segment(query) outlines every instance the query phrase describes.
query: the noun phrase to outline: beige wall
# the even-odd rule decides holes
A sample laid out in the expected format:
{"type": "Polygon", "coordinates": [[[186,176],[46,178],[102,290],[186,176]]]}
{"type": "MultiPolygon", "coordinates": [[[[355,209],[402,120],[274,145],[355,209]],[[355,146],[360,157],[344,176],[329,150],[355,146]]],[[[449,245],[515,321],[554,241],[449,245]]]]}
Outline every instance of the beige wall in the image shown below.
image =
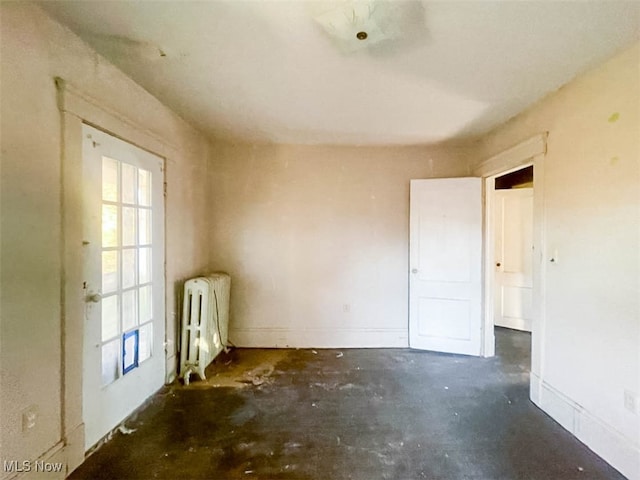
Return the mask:
{"type": "Polygon", "coordinates": [[[210,168],[211,182],[211,268],[228,271],[232,278],[231,341],[244,346],[346,347],[351,346],[407,346],[409,180],[413,178],[465,176],[473,151],[463,148],[388,148],[289,146],[256,146],[219,144],[214,147],[210,168]]]}
{"type": "Polygon", "coordinates": [[[489,157],[540,132],[549,131],[542,181],[544,204],[544,295],[546,299],[543,324],[534,324],[534,345],[540,346],[537,376],[541,385],[539,402],[543,408],[630,478],[640,478],[640,417],[624,408],[624,390],[639,396],[640,390],[640,47],[636,45],[598,68],[580,77],[483,139],[483,157],[489,157]],[[552,264],[549,260],[556,250],[558,261],[552,264]]]}
{"type": "MultiPolygon", "coordinates": [[[[53,77],[59,76],[108,107],[147,129],[171,145],[173,154],[167,159],[166,244],[168,293],[167,312],[170,321],[175,307],[173,291],[177,280],[199,273],[208,261],[205,222],[208,142],[117,69],[103,59],[67,30],[48,18],[41,10],[29,4],[1,2],[1,168],[1,267],[0,382],[0,460],[34,460],[44,454],[65,462],[68,452],[60,449],[65,435],[69,434],[68,418],[81,419],[80,405],[81,357],[66,368],[77,374],[67,377],[67,393],[73,392],[72,397],[62,397],[62,320],[61,293],[63,278],[62,210],[61,125],[53,77]],[[32,405],[38,410],[36,427],[24,434],[21,429],[22,409],[32,405]]],[[[69,248],[71,261],[81,261],[81,250],[69,248]]],[[[82,332],[73,327],[66,335],[81,338],[82,332]]],[[[68,317],[67,325],[82,324],[82,319],[68,317]]]]}

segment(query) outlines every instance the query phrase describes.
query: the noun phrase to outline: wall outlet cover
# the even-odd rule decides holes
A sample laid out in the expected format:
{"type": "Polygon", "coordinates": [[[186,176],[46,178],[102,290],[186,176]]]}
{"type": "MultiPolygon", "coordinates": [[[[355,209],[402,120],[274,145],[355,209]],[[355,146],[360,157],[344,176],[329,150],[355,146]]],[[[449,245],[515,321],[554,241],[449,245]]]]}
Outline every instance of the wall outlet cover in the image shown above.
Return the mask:
{"type": "Polygon", "coordinates": [[[30,405],[22,411],[22,431],[26,432],[32,429],[36,426],[36,423],[38,415],[38,410],[36,405],[30,405]]]}
{"type": "Polygon", "coordinates": [[[624,405],[627,410],[634,414],[638,414],[638,396],[634,393],[628,390],[624,390],[624,405]]]}

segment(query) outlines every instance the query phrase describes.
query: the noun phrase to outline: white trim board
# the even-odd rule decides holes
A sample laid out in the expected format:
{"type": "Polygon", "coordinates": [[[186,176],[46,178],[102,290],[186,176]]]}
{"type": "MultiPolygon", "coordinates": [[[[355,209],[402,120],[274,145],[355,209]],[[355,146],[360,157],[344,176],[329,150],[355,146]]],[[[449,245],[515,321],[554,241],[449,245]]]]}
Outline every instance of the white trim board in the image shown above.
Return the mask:
{"type": "MultiPolygon", "coordinates": [[[[548,132],[544,132],[531,137],[504,151],[485,160],[473,169],[473,174],[484,179],[484,228],[483,237],[484,263],[483,323],[482,356],[487,357],[495,356],[495,351],[493,294],[494,237],[493,202],[495,177],[518,170],[534,164],[534,244],[538,255],[542,250],[544,243],[543,181],[544,159],[547,148],[548,132]]],[[[542,346],[538,341],[544,329],[544,320],[542,316],[542,307],[533,313],[538,316],[533,321],[538,333],[532,344],[532,356],[536,360],[542,357],[542,346]]],[[[534,303],[538,301],[540,308],[543,301],[542,289],[543,291],[542,278],[544,274],[544,265],[543,258],[539,257],[540,264],[534,268],[534,303]]],[[[534,361],[532,365],[532,371],[538,371],[538,366],[534,361]]]]}
{"type": "MultiPolygon", "coordinates": [[[[35,460],[30,461],[29,468],[25,468],[22,459],[17,463],[21,470],[11,472],[3,471],[7,476],[0,477],[6,480],[24,480],[36,478],[45,478],[48,480],[64,480],[72,471],[67,462],[67,452],[65,452],[66,445],[61,441],[54,445],[35,460]],[[36,463],[57,464],[61,466],[60,470],[57,470],[57,465],[50,471],[40,472],[36,473],[36,463]]],[[[3,466],[6,470],[4,463],[10,461],[2,458],[3,466]]]]}
{"type": "MultiPolygon", "coordinates": [[[[79,241],[82,237],[82,204],[76,200],[81,197],[82,185],[82,124],[87,123],[163,158],[167,164],[178,158],[178,151],[161,136],[140,126],[128,117],[108,107],[107,102],[94,98],[61,78],[55,77],[58,108],[61,114],[62,139],[61,166],[62,175],[61,182],[62,239],[60,252],[62,268],[61,288],[62,320],[62,359],[61,372],[62,436],[64,444],[60,454],[64,456],[68,475],[84,461],[84,424],[82,420],[82,385],[84,318],[84,300],[81,289],[77,288],[83,282],[82,256],[78,254],[79,241]]],[[[165,291],[165,310],[168,296],[165,291]]],[[[174,327],[167,325],[167,329],[174,327]]],[[[167,368],[167,375],[171,374],[167,368]]]]}
{"type": "Polygon", "coordinates": [[[56,77],[55,81],[58,92],[58,102],[60,111],[70,113],[101,130],[161,157],[168,161],[170,157],[175,157],[177,153],[177,148],[160,135],[143,127],[123,114],[115,111],[96,98],[92,97],[60,77],[56,77]]]}
{"type": "Polygon", "coordinates": [[[557,422],[598,455],[605,459],[611,465],[631,480],[640,480],[640,445],[613,429],[609,425],[532,373],[531,378],[531,400],[557,422]]]}
{"type": "Polygon", "coordinates": [[[408,348],[408,335],[406,329],[329,329],[298,329],[276,328],[238,328],[229,330],[229,339],[236,347],[263,348],[408,348]]]}
{"type": "Polygon", "coordinates": [[[518,169],[529,160],[536,156],[546,153],[548,132],[545,132],[534,136],[506,150],[483,161],[472,170],[475,176],[487,177],[518,169]]]}

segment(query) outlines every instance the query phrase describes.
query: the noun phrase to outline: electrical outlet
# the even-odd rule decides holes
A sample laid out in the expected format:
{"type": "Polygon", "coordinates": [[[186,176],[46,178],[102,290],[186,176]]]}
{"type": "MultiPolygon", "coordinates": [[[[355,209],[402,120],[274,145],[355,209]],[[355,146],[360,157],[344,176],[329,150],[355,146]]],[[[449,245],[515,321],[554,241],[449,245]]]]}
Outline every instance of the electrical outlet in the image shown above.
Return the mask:
{"type": "Polygon", "coordinates": [[[637,395],[630,391],[626,390],[624,392],[624,405],[627,410],[634,414],[638,414],[638,399],[637,395]]]}
{"type": "Polygon", "coordinates": [[[31,405],[22,411],[22,431],[26,432],[32,429],[36,426],[37,416],[37,405],[31,405]]]}
{"type": "Polygon", "coordinates": [[[350,311],[350,304],[343,304],[343,312],[345,313],[349,313],[350,311]]]}

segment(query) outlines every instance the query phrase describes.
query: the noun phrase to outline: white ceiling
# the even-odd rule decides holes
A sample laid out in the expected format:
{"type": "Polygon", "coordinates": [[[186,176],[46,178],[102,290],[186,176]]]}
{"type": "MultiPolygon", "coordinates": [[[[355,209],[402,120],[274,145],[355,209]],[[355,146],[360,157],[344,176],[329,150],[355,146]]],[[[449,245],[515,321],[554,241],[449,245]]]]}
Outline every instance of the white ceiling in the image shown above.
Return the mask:
{"type": "Polygon", "coordinates": [[[258,142],[357,145],[420,144],[468,139],[488,131],[589,68],[596,65],[638,40],[640,33],[640,2],[608,1],[468,1],[393,1],[386,4],[387,27],[397,38],[376,43],[371,35],[364,49],[354,51],[330,37],[315,19],[345,3],[332,1],[215,1],[49,1],[40,3],[55,18],[64,23],[146,89],[199,129],[215,137],[258,142]]]}

